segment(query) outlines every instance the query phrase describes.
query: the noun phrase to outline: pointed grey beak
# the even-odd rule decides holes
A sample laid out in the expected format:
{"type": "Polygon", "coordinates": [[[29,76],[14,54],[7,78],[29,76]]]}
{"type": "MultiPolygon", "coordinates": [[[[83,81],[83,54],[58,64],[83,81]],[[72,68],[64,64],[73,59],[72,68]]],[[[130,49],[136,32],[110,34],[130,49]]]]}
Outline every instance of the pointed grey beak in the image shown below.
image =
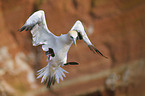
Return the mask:
{"type": "Polygon", "coordinates": [[[76,46],[76,40],[77,39],[73,38],[74,45],[76,46]]]}

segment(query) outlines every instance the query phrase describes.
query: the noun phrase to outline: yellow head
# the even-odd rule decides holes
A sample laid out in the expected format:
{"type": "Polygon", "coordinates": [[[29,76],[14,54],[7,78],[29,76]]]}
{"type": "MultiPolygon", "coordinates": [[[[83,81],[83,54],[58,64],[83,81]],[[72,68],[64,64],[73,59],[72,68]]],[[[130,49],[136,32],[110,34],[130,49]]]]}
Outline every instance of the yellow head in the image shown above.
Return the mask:
{"type": "Polygon", "coordinates": [[[69,31],[69,35],[72,41],[73,41],[75,45],[76,47],[76,40],[78,36],[78,35],[77,31],[71,30],[73,31],[69,31]]]}

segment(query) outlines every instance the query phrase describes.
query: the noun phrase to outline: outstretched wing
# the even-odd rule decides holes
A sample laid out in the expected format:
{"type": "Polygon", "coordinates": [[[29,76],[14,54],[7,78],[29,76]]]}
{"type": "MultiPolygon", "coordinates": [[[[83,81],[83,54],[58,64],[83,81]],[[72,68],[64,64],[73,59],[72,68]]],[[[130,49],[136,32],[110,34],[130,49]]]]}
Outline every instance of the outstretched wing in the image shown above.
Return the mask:
{"type": "Polygon", "coordinates": [[[108,57],[105,56],[97,49],[95,47],[91,42],[88,37],[85,31],[83,24],[82,25],[81,21],[77,20],[79,21],[76,21],[72,28],[70,29],[78,32],[78,37],[81,41],[82,38],[84,42],[88,45],[89,49],[95,53],[96,52],[102,56],[106,58],[108,57]]]}
{"type": "Polygon", "coordinates": [[[26,31],[30,30],[28,31],[31,31],[33,40],[33,46],[35,46],[42,45],[42,49],[45,51],[48,51],[48,48],[53,48],[55,40],[56,40],[56,36],[50,32],[48,28],[47,29],[47,25],[46,23],[44,11],[40,10],[38,11],[37,11],[30,16],[25,23],[18,31],[20,31],[20,32],[24,30],[26,31]]]}

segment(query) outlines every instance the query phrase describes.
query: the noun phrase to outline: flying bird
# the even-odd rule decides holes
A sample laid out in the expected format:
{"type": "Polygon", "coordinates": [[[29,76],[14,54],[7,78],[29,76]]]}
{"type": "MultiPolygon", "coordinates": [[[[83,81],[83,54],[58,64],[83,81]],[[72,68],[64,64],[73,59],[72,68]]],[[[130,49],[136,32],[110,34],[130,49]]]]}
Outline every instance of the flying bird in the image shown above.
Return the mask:
{"type": "Polygon", "coordinates": [[[23,30],[28,31],[30,31],[32,35],[32,40],[33,46],[43,45],[42,46],[43,51],[45,51],[46,56],[48,56],[47,60],[48,62],[47,66],[37,71],[38,73],[38,77],[36,78],[41,78],[42,76],[41,83],[43,82],[50,88],[51,85],[54,85],[55,81],[58,83],[59,83],[59,79],[63,80],[63,77],[66,77],[64,73],[68,73],[67,71],[61,68],[61,66],[72,65],[78,65],[78,63],[76,62],[67,62],[67,54],[69,50],[69,49],[73,43],[76,45],[76,41],[78,40],[82,40],[88,45],[89,49],[95,53],[97,53],[102,56],[106,58],[99,50],[95,48],[95,47],[91,42],[88,37],[86,33],[83,24],[82,25],[81,21],[77,20],[71,29],[67,34],[62,34],[59,36],[57,36],[50,32],[50,31],[47,26],[45,16],[45,14],[43,10],[39,10],[39,11],[34,12],[27,20],[25,23],[18,31],[22,32],[23,30]]]}

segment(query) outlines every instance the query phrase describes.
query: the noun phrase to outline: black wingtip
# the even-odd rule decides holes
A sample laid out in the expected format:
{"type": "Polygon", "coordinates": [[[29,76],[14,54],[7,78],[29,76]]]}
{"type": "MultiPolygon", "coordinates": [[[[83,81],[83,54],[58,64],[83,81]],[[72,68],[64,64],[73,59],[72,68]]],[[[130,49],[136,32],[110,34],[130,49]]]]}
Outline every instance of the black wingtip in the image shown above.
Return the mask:
{"type": "Polygon", "coordinates": [[[107,59],[109,58],[105,56],[98,50],[99,49],[94,48],[95,51],[99,54],[107,59]]]}
{"type": "Polygon", "coordinates": [[[22,26],[19,30],[18,28],[18,31],[21,32],[26,29],[26,26],[22,26]]]}
{"type": "Polygon", "coordinates": [[[63,65],[79,65],[79,63],[75,62],[68,62],[63,65]]]}
{"type": "Polygon", "coordinates": [[[37,22],[36,24],[28,25],[24,25],[19,29],[17,30],[20,32],[24,31],[23,30],[27,31],[31,31],[34,27],[37,23],[38,24],[37,22]]]}
{"type": "Polygon", "coordinates": [[[89,49],[94,53],[95,53],[92,45],[88,45],[89,49]]]}
{"type": "Polygon", "coordinates": [[[92,45],[88,45],[89,48],[94,54],[95,52],[107,59],[109,58],[105,56],[101,53],[101,52],[92,45]]]}

